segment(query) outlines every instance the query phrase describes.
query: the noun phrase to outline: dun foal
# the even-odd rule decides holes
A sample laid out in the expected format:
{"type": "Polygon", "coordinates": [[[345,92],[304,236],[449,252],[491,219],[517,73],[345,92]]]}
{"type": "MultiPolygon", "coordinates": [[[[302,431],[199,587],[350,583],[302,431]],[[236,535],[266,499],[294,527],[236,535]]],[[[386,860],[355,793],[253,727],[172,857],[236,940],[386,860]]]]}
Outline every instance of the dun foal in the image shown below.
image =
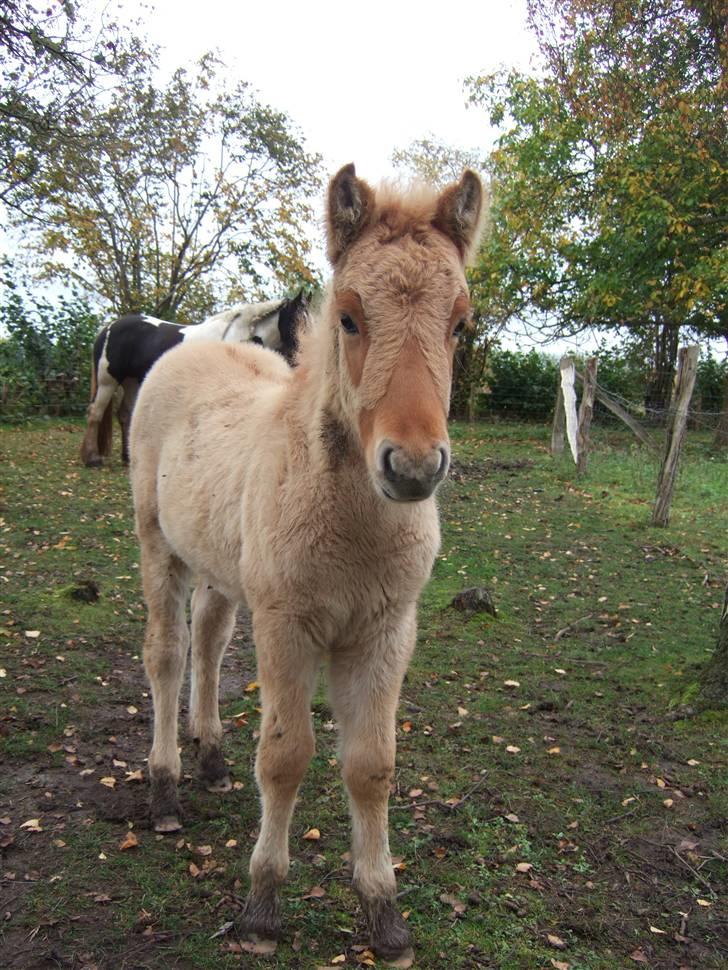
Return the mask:
{"type": "Polygon", "coordinates": [[[429,576],[440,538],[434,493],[450,465],[447,420],[454,348],[470,311],[463,265],[478,240],[483,188],[472,171],[439,194],[425,188],[399,195],[391,186],[374,191],[349,164],[330,181],[327,208],[328,254],[335,272],[322,312],[303,345],[297,370],[269,351],[248,345],[211,344],[176,348],[161,358],[142,387],[131,428],[132,480],[148,619],[143,656],[153,692],[155,719],[150,764],[152,817],[157,832],[179,829],[177,716],[188,645],[185,604],[192,581],[190,731],[199,744],[200,773],[210,789],[227,790],[231,783],[222,753],[218,698],[219,667],[234,624],[236,604],[245,600],[252,613],[263,712],[256,766],[263,820],[250,863],[251,886],[242,920],[242,931],[273,939],[280,933],[278,891],[289,867],[288,832],[296,793],[315,747],[309,707],[320,663],[327,666],[331,704],[340,729],[342,775],[349,794],[353,833],[353,877],[377,953],[392,958],[409,948],[409,930],[395,906],[395,881],[388,846],[388,797],[395,764],[395,717],[401,683],[415,643],[417,598],[429,576]]]}

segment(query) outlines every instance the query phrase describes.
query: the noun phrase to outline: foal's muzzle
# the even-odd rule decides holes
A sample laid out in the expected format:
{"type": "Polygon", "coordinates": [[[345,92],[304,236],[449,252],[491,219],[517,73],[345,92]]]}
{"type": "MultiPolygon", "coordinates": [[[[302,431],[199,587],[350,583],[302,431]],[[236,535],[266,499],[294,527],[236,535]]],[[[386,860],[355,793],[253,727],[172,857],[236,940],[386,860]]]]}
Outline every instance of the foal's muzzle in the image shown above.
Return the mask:
{"type": "Polygon", "coordinates": [[[379,445],[376,452],[376,476],[379,487],[385,496],[393,501],[404,502],[420,501],[429,498],[447,474],[450,458],[449,446],[443,442],[433,447],[423,455],[410,453],[406,448],[397,445],[385,438],[379,445]]]}

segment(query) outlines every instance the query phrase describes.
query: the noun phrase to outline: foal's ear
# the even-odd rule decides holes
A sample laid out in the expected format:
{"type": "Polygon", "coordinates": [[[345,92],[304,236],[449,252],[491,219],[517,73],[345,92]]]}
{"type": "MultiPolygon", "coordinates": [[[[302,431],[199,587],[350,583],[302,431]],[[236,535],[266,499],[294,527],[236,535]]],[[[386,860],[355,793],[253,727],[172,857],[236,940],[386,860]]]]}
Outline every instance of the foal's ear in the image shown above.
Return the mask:
{"type": "Polygon", "coordinates": [[[374,199],[374,192],[367,183],[356,176],[354,163],[345,166],[331,179],[328,191],[327,214],[327,254],[333,267],[345,252],[358,237],[366,226],[373,209],[374,199]]]}
{"type": "Polygon", "coordinates": [[[474,254],[480,239],[483,211],[484,191],[479,175],[466,168],[459,182],[448,186],[439,197],[433,225],[448,236],[455,244],[464,262],[468,261],[474,254]]]}

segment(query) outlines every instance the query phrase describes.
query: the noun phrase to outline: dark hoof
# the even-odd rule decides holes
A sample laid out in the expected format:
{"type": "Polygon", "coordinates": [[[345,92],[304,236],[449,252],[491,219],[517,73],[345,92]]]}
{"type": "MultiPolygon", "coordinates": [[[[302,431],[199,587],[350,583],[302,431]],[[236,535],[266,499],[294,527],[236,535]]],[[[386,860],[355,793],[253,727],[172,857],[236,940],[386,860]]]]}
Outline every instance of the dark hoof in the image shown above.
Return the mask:
{"type": "Polygon", "coordinates": [[[102,458],[98,456],[91,456],[84,459],[84,466],[91,468],[101,467],[103,463],[102,458]]]}
{"type": "Polygon", "coordinates": [[[391,961],[408,956],[411,949],[411,939],[409,927],[395,906],[388,900],[362,900],[362,905],[370,931],[371,945],[377,957],[387,961],[391,961]]]}
{"type": "Polygon", "coordinates": [[[237,928],[241,937],[255,937],[265,940],[279,940],[281,935],[281,925],[280,906],[277,893],[273,889],[264,893],[255,895],[251,892],[247,897],[243,911],[237,923],[237,928]]]}
{"type": "Polygon", "coordinates": [[[151,780],[150,814],[155,832],[169,833],[178,831],[182,826],[182,813],[177,794],[177,782],[170,773],[156,773],[151,780]]]}
{"type": "Polygon", "coordinates": [[[198,757],[198,768],[200,777],[208,791],[219,793],[230,791],[232,787],[232,781],[220,747],[211,745],[200,745],[198,757]]]}

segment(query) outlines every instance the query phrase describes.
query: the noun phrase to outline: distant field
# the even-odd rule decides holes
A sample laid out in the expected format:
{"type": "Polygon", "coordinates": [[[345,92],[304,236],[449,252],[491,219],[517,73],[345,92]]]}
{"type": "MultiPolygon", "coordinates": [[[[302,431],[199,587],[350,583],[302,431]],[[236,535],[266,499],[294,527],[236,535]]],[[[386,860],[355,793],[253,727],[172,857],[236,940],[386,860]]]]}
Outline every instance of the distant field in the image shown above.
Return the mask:
{"type": "MultiPolygon", "coordinates": [[[[686,720],[673,717],[713,646],[728,568],[728,463],[712,455],[701,437],[690,438],[667,531],[648,526],[658,465],[625,435],[598,429],[588,478],[578,483],[569,459],[551,460],[543,426],[453,425],[454,468],[441,493],[444,543],[421,607],[419,644],[399,708],[398,770],[391,800],[391,838],[403,909],[413,930],[419,968],[602,970],[638,966],[711,970],[728,965],[728,781],[727,716],[712,711],[686,720]],[[491,589],[499,615],[465,617],[448,606],[458,590],[477,585],[491,589]]],[[[336,763],[336,733],[322,688],[313,707],[318,750],[301,790],[291,838],[292,868],[284,899],[286,938],[268,959],[240,954],[234,934],[213,935],[234,918],[247,889],[247,865],[259,818],[252,767],[259,714],[250,626],[242,613],[224,668],[222,705],[237,791],[223,797],[207,794],[195,783],[193,753],[185,745],[184,838],[155,836],[147,824],[146,766],[152,714],[140,658],[144,616],[127,474],[116,458],[103,470],[84,469],[77,460],[82,425],[54,420],[0,431],[0,729],[1,965],[17,968],[228,968],[253,964],[291,968],[372,966],[347,868],[348,814],[336,763]],[[303,838],[314,827],[320,839],[303,838]]]]}

